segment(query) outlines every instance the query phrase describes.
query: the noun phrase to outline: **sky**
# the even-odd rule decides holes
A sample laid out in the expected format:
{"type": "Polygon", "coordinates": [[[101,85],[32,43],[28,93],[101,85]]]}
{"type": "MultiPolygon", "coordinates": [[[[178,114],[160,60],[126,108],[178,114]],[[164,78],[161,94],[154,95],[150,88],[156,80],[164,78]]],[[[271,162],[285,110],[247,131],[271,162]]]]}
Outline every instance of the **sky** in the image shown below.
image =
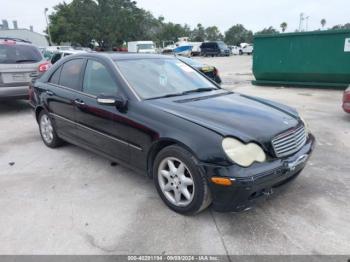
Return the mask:
{"type": "MultiPolygon", "coordinates": [[[[350,22],[350,0],[242,0],[136,0],[138,6],[147,10],[157,17],[163,15],[167,21],[183,24],[188,24],[193,27],[200,23],[206,27],[214,25],[218,26],[223,33],[232,26],[238,23],[242,24],[247,28],[255,32],[267,27],[272,26],[279,29],[282,22],[287,22],[288,26],[287,31],[294,31],[299,28],[299,21],[300,13],[305,13],[305,16],[309,16],[308,29],[313,30],[320,28],[320,20],[324,17],[327,21],[326,27],[331,27],[338,24],[344,24],[350,22]]],[[[36,32],[42,33],[46,26],[44,11],[45,7],[49,8],[49,13],[52,12],[54,6],[63,1],[61,0],[0,0],[0,20],[7,19],[11,28],[13,27],[12,21],[17,20],[20,28],[28,28],[32,24],[36,32]]],[[[67,4],[72,0],[66,0],[67,4]]],[[[306,21],[303,26],[306,27],[306,21]]]]}

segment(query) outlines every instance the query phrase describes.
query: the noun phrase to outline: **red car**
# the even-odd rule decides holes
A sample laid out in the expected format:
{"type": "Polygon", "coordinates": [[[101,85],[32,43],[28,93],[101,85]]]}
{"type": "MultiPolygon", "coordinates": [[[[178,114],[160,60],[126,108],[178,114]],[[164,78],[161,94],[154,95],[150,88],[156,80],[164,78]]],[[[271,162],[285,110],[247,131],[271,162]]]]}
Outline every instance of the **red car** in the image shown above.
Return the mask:
{"type": "Polygon", "coordinates": [[[350,85],[345,91],[343,97],[343,108],[345,112],[350,113],[350,85]]]}

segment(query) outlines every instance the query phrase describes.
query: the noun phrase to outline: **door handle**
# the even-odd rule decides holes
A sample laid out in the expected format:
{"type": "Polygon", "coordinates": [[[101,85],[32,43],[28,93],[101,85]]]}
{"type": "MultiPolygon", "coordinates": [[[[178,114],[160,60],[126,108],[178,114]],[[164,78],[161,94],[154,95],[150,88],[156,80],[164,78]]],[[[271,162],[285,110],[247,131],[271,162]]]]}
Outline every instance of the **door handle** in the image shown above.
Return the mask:
{"type": "Polygon", "coordinates": [[[80,100],[81,99],[77,99],[73,101],[75,102],[74,103],[78,105],[85,105],[84,101],[80,100]]]}
{"type": "Polygon", "coordinates": [[[53,96],[54,94],[55,93],[49,90],[46,90],[46,94],[50,96],[53,96]]]}

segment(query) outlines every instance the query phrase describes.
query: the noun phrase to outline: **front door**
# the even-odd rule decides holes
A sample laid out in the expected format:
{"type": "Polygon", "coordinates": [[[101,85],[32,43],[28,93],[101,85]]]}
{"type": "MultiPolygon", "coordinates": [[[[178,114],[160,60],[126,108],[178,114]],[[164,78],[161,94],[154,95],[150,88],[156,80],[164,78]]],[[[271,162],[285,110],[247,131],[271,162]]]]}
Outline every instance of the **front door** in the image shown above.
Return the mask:
{"type": "Polygon", "coordinates": [[[78,136],[83,143],[95,150],[121,161],[125,162],[129,162],[129,148],[127,138],[127,134],[122,130],[126,120],[122,112],[121,114],[114,105],[102,105],[97,103],[97,97],[101,95],[115,96],[120,92],[119,87],[113,77],[113,73],[104,62],[90,59],[87,63],[83,80],[83,86],[82,93],[76,98],[76,119],[78,136]]]}

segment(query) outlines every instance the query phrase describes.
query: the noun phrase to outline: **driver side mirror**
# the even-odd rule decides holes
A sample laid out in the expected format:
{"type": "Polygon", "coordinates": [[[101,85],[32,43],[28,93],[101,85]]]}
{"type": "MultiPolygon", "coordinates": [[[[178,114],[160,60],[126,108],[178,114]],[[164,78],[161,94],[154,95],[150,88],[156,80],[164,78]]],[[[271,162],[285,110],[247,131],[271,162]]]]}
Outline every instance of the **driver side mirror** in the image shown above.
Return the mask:
{"type": "Polygon", "coordinates": [[[128,100],[121,96],[109,96],[101,95],[97,97],[97,103],[101,105],[114,106],[120,111],[125,111],[127,108],[128,100]]]}

